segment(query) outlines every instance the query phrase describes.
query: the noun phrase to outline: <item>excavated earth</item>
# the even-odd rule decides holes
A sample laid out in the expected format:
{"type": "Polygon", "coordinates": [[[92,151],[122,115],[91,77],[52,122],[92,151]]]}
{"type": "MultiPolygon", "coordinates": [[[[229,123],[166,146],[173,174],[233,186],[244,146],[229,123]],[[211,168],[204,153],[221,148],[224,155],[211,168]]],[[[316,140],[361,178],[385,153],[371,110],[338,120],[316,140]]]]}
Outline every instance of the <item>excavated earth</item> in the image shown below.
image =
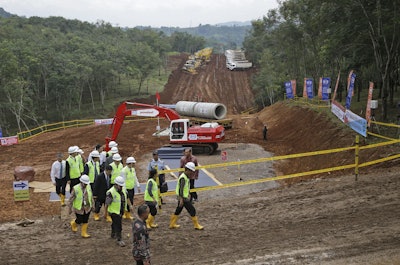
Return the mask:
{"type": "MultiPolygon", "coordinates": [[[[400,184],[398,160],[372,166],[361,168],[357,180],[351,170],[334,171],[306,177],[234,187],[217,190],[199,192],[199,201],[195,205],[200,223],[206,228],[202,231],[194,230],[188,215],[184,210],[179,220],[181,228],[177,230],[168,229],[169,217],[176,207],[174,196],[164,198],[166,203],[156,218],[159,228],[150,232],[153,264],[400,264],[400,200],[399,196],[400,184]]],[[[93,236],[87,240],[70,231],[69,222],[73,216],[68,215],[65,207],[60,207],[58,202],[49,202],[49,193],[37,193],[30,189],[30,201],[22,203],[14,202],[12,185],[14,168],[20,165],[33,166],[36,172],[35,181],[49,181],[49,170],[57,152],[66,152],[69,145],[79,145],[88,154],[95,144],[103,142],[108,130],[107,126],[88,126],[45,133],[10,147],[1,147],[0,158],[0,220],[1,264],[134,264],[131,253],[131,222],[123,220],[123,235],[128,247],[122,248],[109,238],[110,225],[103,220],[96,222],[90,219],[88,232],[93,236]],[[25,217],[35,222],[24,227],[15,224],[25,217]]],[[[327,114],[299,104],[280,102],[253,114],[239,114],[244,110],[253,107],[254,96],[250,87],[250,80],[254,70],[232,72],[224,68],[224,56],[214,55],[210,63],[193,75],[181,71],[186,55],[170,57],[170,67],[175,68],[161,96],[161,103],[174,103],[180,100],[198,100],[223,103],[228,107],[228,117],[233,119],[233,129],[226,130],[226,139],[214,156],[199,155],[200,165],[208,165],[222,162],[220,151],[227,151],[228,162],[354,146],[355,134],[327,114]],[[262,139],[263,124],[268,124],[268,141],[262,139]]],[[[208,169],[223,185],[354,163],[354,151],[347,151],[333,154],[258,163],[242,166],[221,167],[208,169]]],[[[146,182],[146,168],[151,151],[168,142],[165,138],[151,136],[157,124],[155,120],[125,123],[118,137],[121,156],[126,157],[132,155],[136,158],[138,175],[141,182],[146,182]]],[[[360,161],[364,162],[398,153],[400,149],[396,146],[391,148],[369,149],[360,151],[360,161]]],[[[142,203],[142,195],[137,195],[136,204],[142,203]]],[[[168,121],[161,120],[161,127],[167,127],[168,121]]],[[[154,103],[153,97],[140,102],[154,103]]],[[[362,145],[367,145],[369,141],[362,141],[362,145]]]]}

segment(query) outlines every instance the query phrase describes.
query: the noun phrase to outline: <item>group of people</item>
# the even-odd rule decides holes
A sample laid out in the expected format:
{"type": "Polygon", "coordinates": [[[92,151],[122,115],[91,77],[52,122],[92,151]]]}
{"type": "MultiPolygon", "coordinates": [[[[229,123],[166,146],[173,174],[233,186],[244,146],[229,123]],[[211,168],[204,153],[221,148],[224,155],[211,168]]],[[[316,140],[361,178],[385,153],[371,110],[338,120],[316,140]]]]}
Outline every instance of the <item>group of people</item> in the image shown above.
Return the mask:
{"type": "MultiPolygon", "coordinates": [[[[66,206],[65,202],[66,186],[68,182],[70,186],[70,196],[68,206],[70,215],[74,211],[76,218],[70,222],[72,232],[78,232],[78,225],[81,225],[81,237],[86,238],[91,237],[87,232],[90,213],[94,211],[94,221],[100,221],[100,209],[104,204],[104,218],[107,222],[111,222],[111,238],[114,238],[119,246],[126,246],[122,239],[122,219],[134,220],[131,214],[134,207],[135,186],[140,193],[141,191],[135,168],[136,161],[133,156],[128,157],[123,165],[121,156],[118,152],[118,144],[114,141],[109,142],[110,152],[102,151],[102,145],[96,145],[95,149],[90,153],[87,159],[83,156],[84,152],[77,146],[69,146],[68,151],[68,158],[64,160],[62,153],[57,153],[57,159],[52,165],[50,175],[52,181],[56,188],[56,192],[60,197],[61,206],[66,206]]],[[[149,175],[144,193],[144,204],[138,207],[137,212],[138,219],[132,224],[133,234],[133,255],[138,264],[146,264],[150,259],[148,230],[159,226],[155,223],[156,210],[164,203],[160,195],[165,182],[165,175],[157,172],[166,169],[164,162],[158,156],[158,152],[154,150],[152,159],[148,165],[149,175]]],[[[178,179],[175,191],[178,200],[178,204],[170,219],[169,228],[173,229],[181,227],[177,224],[178,217],[184,207],[191,216],[195,229],[201,230],[205,228],[199,224],[193,203],[198,200],[197,192],[190,192],[194,187],[195,180],[198,179],[198,162],[196,157],[192,155],[190,148],[184,150],[184,155],[180,160],[180,166],[185,169],[178,179]]]]}

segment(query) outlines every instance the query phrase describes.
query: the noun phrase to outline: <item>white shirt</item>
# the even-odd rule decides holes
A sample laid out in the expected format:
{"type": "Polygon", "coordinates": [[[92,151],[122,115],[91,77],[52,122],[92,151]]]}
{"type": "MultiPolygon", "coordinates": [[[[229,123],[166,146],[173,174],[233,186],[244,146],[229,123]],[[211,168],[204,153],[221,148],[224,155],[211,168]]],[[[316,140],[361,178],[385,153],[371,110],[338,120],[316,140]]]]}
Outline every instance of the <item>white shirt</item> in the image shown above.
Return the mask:
{"type": "Polygon", "coordinates": [[[66,161],[64,160],[63,159],[60,163],[57,159],[52,165],[50,174],[51,180],[54,184],[55,182],[55,180],[58,179],[64,178],[66,175],[66,161]],[[62,167],[62,173],[61,170],[61,165],[62,167]]]}

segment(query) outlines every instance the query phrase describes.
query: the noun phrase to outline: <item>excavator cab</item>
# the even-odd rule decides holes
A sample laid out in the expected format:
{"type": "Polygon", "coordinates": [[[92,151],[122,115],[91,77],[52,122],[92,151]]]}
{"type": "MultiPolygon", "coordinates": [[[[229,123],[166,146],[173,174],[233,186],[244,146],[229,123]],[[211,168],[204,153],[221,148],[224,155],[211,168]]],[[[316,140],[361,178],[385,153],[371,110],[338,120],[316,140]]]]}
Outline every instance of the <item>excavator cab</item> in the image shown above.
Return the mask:
{"type": "Polygon", "coordinates": [[[189,120],[187,119],[178,119],[176,120],[172,120],[170,124],[170,140],[171,142],[178,141],[187,141],[187,132],[189,125],[189,120]]]}

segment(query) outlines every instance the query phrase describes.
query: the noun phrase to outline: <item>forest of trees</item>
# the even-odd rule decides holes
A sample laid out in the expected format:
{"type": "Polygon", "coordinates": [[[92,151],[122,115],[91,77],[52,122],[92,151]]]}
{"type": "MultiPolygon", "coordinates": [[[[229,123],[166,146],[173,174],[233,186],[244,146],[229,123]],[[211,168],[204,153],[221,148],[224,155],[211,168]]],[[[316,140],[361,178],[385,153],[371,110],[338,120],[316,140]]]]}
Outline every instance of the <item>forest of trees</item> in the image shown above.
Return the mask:
{"type": "MultiPolygon", "coordinates": [[[[148,29],[124,29],[113,27],[108,23],[100,22],[93,24],[76,20],[69,20],[59,17],[41,18],[37,17],[25,18],[14,16],[7,18],[0,18],[0,94],[0,125],[4,135],[42,125],[44,121],[51,122],[81,118],[83,114],[99,114],[103,111],[110,111],[105,109],[105,98],[117,93],[121,82],[137,84],[135,95],[140,94],[144,83],[151,73],[158,72],[165,66],[165,59],[170,51],[187,52],[195,51],[204,48],[205,42],[204,38],[194,36],[181,32],[174,33],[167,37],[164,33],[148,29]],[[84,104],[86,109],[81,110],[84,104]]],[[[133,96],[130,85],[129,94],[133,96]]]]}
{"type": "MultiPolygon", "coordinates": [[[[399,79],[400,59],[399,55],[400,35],[400,0],[385,1],[379,0],[287,0],[280,3],[279,8],[269,11],[262,20],[252,21],[252,31],[246,38],[244,45],[249,59],[259,66],[259,72],[254,81],[253,87],[256,91],[259,104],[269,105],[279,96],[283,94],[283,82],[293,79],[297,79],[297,87],[303,88],[303,78],[312,78],[317,81],[322,76],[331,77],[334,89],[337,75],[341,74],[339,97],[345,97],[346,78],[350,70],[354,70],[357,75],[356,82],[356,90],[359,98],[361,90],[367,91],[369,81],[374,82],[376,91],[373,97],[381,99],[383,119],[386,119],[388,106],[397,106],[396,98],[399,85],[399,79]]],[[[300,97],[303,89],[297,89],[300,97]]]]}

